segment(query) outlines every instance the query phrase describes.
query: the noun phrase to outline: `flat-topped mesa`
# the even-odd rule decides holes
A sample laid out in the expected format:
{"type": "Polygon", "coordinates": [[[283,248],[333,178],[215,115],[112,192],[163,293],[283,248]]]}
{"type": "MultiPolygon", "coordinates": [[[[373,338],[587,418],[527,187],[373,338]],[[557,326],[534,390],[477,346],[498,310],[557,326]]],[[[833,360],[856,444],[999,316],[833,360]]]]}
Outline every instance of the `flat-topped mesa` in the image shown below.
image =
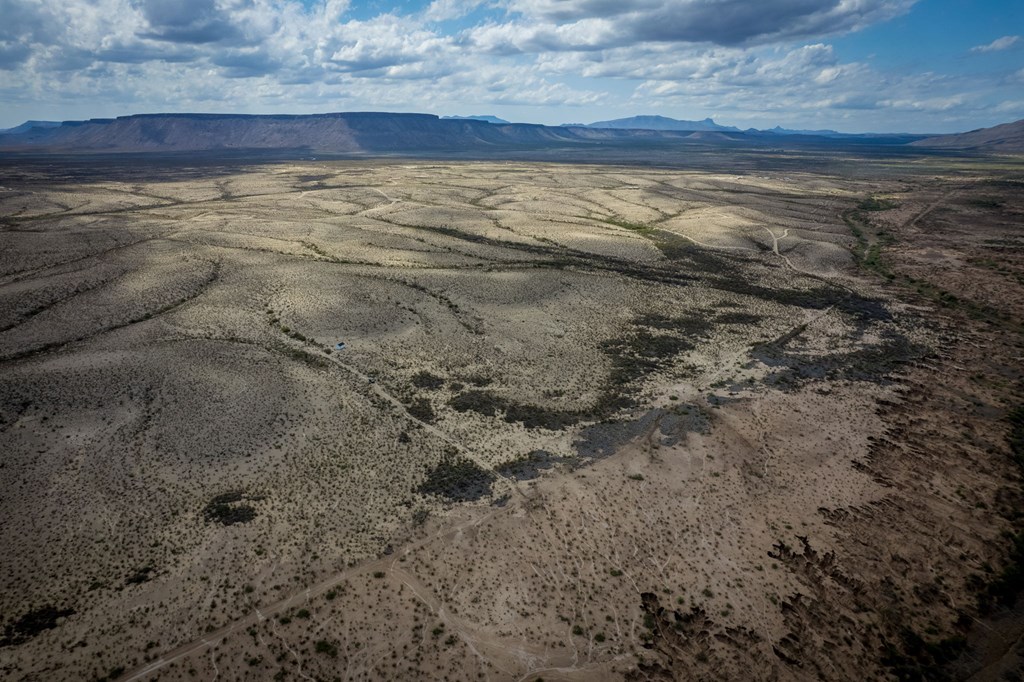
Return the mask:
{"type": "MultiPolygon", "coordinates": [[[[672,126],[622,126],[618,125],[562,126],[498,122],[476,118],[444,118],[428,113],[338,112],[313,114],[154,113],[64,122],[50,127],[23,126],[0,133],[1,151],[47,153],[86,152],[90,153],[267,150],[359,154],[476,152],[491,155],[524,150],[574,148],[595,148],[610,143],[629,148],[653,144],[721,146],[743,142],[756,147],[779,145],[782,139],[789,146],[839,144],[821,136],[778,135],[719,126],[709,119],[692,125],[670,119],[672,126]]],[[[857,143],[875,143],[891,146],[915,140],[921,136],[867,138],[857,143]]]]}
{"type": "Polygon", "coordinates": [[[449,151],[553,142],[584,142],[583,138],[566,129],[526,124],[497,125],[473,119],[442,119],[433,114],[369,112],[344,112],[305,115],[275,114],[270,115],[170,113],[146,114],[65,122],[54,128],[34,128],[24,134],[0,134],[0,148],[9,150],[119,152],[150,151],[187,151],[245,149],[301,149],[331,152],[449,151]]]}

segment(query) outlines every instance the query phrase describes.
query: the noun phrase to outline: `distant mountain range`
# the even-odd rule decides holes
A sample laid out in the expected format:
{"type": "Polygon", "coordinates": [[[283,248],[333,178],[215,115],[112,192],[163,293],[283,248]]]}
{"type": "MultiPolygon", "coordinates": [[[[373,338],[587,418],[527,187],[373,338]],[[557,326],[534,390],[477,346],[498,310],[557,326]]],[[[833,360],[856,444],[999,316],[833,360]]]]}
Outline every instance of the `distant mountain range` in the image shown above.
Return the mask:
{"type": "Polygon", "coordinates": [[[441,119],[462,120],[473,120],[482,121],[494,124],[509,124],[510,122],[492,115],[472,115],[468,116],[442,116],[441,119]]]}
{"type": "MultiPolygon", "coordinates": [[[[749,136],[775,135],[841,139],[869,139],[873,141],[881,141],[886,139],[901,140],[913,146],[940,149],[974,150],[998,153],[1015,153],[1024,152],[1024,120],[958,134],[928,136],[897,134],[875,134],[843,133],[828,129],[810,130],[797,130],[778,127],[762,130],[751,128],[742,132],[749,136]]],[[[713,132],[741,132],[737,127],[721,126],[709,118],[699,121],[679,120],[661,116],[634,116],[627,118],[596,122],[589,124],[566,124],[570,127],[612,129],[713,132]]],[[[704,135],[701,139],[709,140],[714,138],[704,135]]]]}
{"type": "MultiPolygon", "coordinates": [[[[829,129],[811,130],[787,129],[779,126],[769,129],[760,129],[750,128],[745,130],[732,126],[722,126],[709,117],[699,121],[675,119],[656,115],[643,115],[586,124],[562,124],[567,127],[581,127],[607,129],[633,129],[675,131],[742,132],[750,134],[793,135],[839,138],[860,138],[867,137],[874,138],[885,137],[885,134],[874,134],[844,133],[829,129]]],[[[896,136],[901,137],[906,135],[898,134],[896,136]]]]}
{"type": "Polygon", "coordinates": [[[942,149],[973,150],[1001,153],[1019,153],[1024,152],[1024,120],[1022,120],[987,128],[979,129],[963,133],[930,137],[910,143],[914,146],[942,149]]]}
{"type": "Polygon", "coordinates": [[[746,130],[716,124],[713,120],[682,121],[661,117],[635,117],[580,126],[549,126],[506,122],[490,116],[440,118],[434,115],[369,112],[348,112],[310,115],[148,114],[62,123],[31,121],[0,133],[0,150],[27,152],[159,152],[249,150],[297,150],[344,154],[431,153],[483,153],[562,148],[592,148],[607,144],[635,150],[646,145],[671,143],[718,146],[802,147],[833,148],[839,145],[874,145],[897,146],[913,143],[920,146],[1002,152],[1022,151],[1022,122],[958,135],[925,138],[919,135],[845,135],[831,131],[794,131],[778,128],[768,131],[746,130]]]}
{"type": "Polygon", "coordinates": [[[700,121],[679,120],[656,115],[643,115],[619,119],[600,121],[588,124],[582,127],[605,129],[635,129],[673,131],[705,131],[740,132],[739,128],[728,126],[722,126],[714,122],[710,117],[700,121]]]}
{"type": "Polygon", "coordinates": [[[760,132],[782,135],[803,135],[833,137],[855,137],[861,134],[857,134],[843,133],[828,129],[812,130],[788,129],[777,126],[773,128],[764,130],[760,132]]]}

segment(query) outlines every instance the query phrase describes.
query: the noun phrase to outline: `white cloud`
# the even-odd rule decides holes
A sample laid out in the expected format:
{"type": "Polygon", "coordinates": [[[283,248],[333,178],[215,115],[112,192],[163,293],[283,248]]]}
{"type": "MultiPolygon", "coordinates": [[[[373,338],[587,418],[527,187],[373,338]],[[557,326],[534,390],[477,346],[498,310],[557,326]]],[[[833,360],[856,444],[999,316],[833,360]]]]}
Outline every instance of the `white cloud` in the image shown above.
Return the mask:
{"type": "Polygon", "coordinates": [[[431,61],[436,71],[442,71],[451,68],[454,48],[452,39],[422,28],[410,20],[390,15],[384,15],[365,22],[354,21],[342,25],[344,30],[336,39],[336,47],[327,59],[333,66],[356,72],[400,66],[431,61]]]}
{"type": "Polygon", "coordinates": [[[438,22],[451,20],[460,18],[468,14],[484,3],[483,0],[433,0],[423,13],[423,18],[428,21],[433,22],[438,22]]]}
{"type": "MultiPolygon", "coordinates": [[[[915,0],[597,0],[436,0],[414,13],[391,12],[355,21],[349,14],[349,0],[123,0],[0,0],[0,98],[8,112],[35,109],[34,118],[68,118],[71,112],[106,115],[158,110],[311,111],[368,108],[464,113],[487,107],[590,107],[595,119],[644,111],[691,118],[718,112],[730,123],[769,117],[772,125],[815,116],[825,128],[831,120],[883,111],[905,116],[906,128],[916,129],[933,112],[947,118],[1003,103],[1006,85],[1024,82],[1024,72],[958,79],[929,74],[895,76],[842,60],[825,36],[857,30],[907,11],[915,0]],[[445,27],[478,11],[489,18],[454,35],[445,27]]],[[[1004,49],[1017,43],[1013,35],[976,49],[1004,49]]],[[[564,120],[586,118],[570,112],[564,120]]]]}
{"type": "Polygon", "coordinates": [[[1000,51],[1008,49],[1016,44],[1020,41],[1020,36],[1013,35],[999,38],[987,44],[974,47],[969,50],[973,53],[983,53],[1000,51]]]}
{"type": "Polygon", "coordinates": [[[917,0],[762,0],[758,3],[746,0],[558,0],[509,0],[509,9],[524,16],[524,20],[515,24],[521,51],[530,52],[539,44],[551,49],[559,49],[558,45],[537,38],[558,34],[560,28],[570,28],[560,49],[578,49],[571,33],[586,26],[586,21],[601,27],[600,47],[612,47],[650,42],[738,45],[763,44],[786,40],[798,40],[858,30],[875,23],[885,21],[908,11],[917,0]]]}
{"type": "Polygon", "coordinates": [[[959,107],[964,104],[964,97],[960,95],[946,97],[916,98],[903,98],[882,100],[877,104],[881,107],[914,112],[946,112],[959,107]]]}

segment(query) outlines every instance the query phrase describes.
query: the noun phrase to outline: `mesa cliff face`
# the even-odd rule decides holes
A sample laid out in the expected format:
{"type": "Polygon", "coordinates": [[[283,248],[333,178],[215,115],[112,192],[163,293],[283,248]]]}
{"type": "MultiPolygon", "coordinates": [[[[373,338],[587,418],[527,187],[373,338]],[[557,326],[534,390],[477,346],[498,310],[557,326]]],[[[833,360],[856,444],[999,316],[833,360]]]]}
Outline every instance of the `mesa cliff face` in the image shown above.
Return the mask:
{"type": "Polygon", "coordinates": [[[674,127],[663,125],[660,119],[641,128],[623,124],[659,117],[641,117],[577,126],[551,126],[516,123],[497,123],[471,118],[442,118],[428,113],[344,112],[303,115],[195,114],[185,113],[147,114],[59,123],[33,121],[0,133],[0,151],[65,152],[172,152],[249,150],[298,150],[329,153],[437,153],[467,151],[479,152],[567,147],[592,148],[603,143],[733,145],[739,141],[755,147],[772,146],[829,148],[870,146],[899,147],[909,143],[917,147],[1000,153],[1024,152],[1024,121],[958,134],[923,138],[917,135],[853,135],[834,137],[819,131],[740,131],[708,121],[670,121],[674,127]]]}
{"type": "Polygon", "coordinates": [[[0,148],[57,151],[185,151],[229,149],[303,149],[334,152],[354,152],[475,149],[499,146],[562,142],[579,142],[585,139],[570,129],[524,124],[497,125],[477,120],[441,119],[433,115],[357,112],[336,114],[290,115],[148,114],[65,123],[55,128],[34,128],[19,134],[0,135],[0,148]]]}

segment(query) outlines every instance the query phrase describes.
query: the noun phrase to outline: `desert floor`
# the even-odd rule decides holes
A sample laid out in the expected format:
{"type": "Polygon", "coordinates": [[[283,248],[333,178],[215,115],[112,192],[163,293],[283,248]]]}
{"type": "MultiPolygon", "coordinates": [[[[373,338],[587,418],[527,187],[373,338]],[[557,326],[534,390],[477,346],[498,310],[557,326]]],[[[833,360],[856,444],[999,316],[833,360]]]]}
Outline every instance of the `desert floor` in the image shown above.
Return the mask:
{"type": "Polygon", "coordinates": [[[670,679],[995,679],[1021,671],[1016,651],[1024,619],[1011,607],[1024,555],[1019,535],[1024,428],[1021,388],[1024,347],[1024,163],[925,158],[912,164],[805,173],[786,168],[723,172],[526,162],[318,161],[198,168],[155,164],[124,173],[8,163],[0,174],[0,677],[26,680],[332,679],[565,680],[670,679]]]}

